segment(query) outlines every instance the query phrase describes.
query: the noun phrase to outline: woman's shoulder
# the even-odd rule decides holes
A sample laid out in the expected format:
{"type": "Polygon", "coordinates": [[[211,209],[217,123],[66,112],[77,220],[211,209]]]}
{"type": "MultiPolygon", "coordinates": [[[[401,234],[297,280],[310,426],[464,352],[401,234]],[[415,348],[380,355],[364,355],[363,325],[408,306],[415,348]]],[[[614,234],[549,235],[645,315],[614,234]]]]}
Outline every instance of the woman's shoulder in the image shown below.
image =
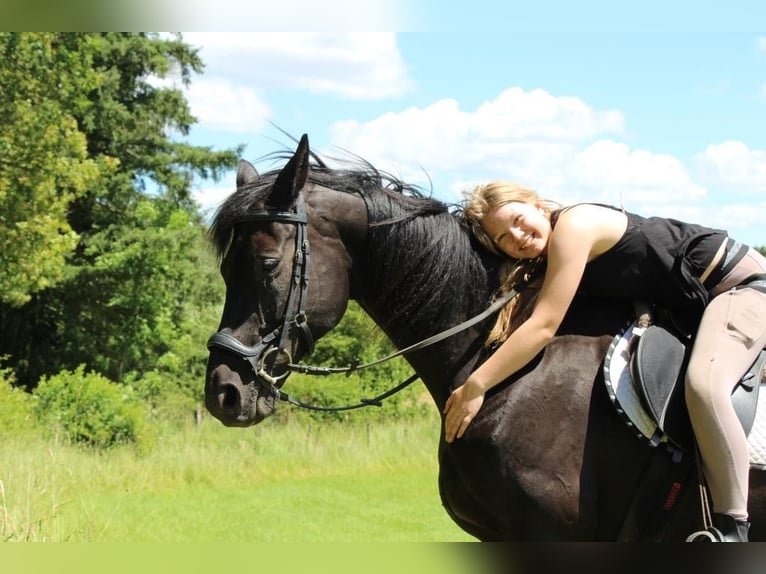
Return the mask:
{"type": "Polygon", "coordinates": [[[615,222],[624,222],[628,215],[624,210],[610,205],[597,203],[578,203],[560,209],[556,217],[556,223],[558,227],[561,221],[566,221],[566,226],[573,225],[576,227],[580,225],[598,224],[604,222],[610,223],[615,222]]]}
{"type": "Polygon", "coordinates": [[[605,211],[612,212],[627,213],[624,209],[610,204],[595,202],[579,202],[577,203],[571,204],[561,208],[558,211],[562,213],[573,211],[580,211],[584,210],[589,211],[605,211]]]}
{"type": "Polygon", "coordinates": [[[561,210],[554,234],[560,240],[568,241],[576,239],[584,243],[591,242],[593,253],[601,253],[616,243],[624,234],[628,227],[628,214],[622,210],[608,205],[591,203],[580,203],[561,210]]]}

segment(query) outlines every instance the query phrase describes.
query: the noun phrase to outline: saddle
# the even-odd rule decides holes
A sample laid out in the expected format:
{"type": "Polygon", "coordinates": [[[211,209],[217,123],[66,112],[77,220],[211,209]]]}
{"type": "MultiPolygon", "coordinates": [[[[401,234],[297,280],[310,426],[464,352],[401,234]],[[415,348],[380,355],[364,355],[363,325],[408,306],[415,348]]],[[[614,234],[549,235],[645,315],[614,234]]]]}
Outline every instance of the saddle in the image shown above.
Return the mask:
{"type": "MultiPolygon", "coordinates": [[[[694,474],[695,466],[695,442],[684,394],[684,381],[689,351],[688,344],[670,330],[660,325],[648,325],[640,319],[630,324],[612,340],[604,364],[604,377],[608,394],[620,417],[637,436],[652,447],[665,446],[655,449],[624,518],[618,539],[626,541],[639,539],[662,540],[669,521],[694,474]]],[[[766,469],[766,402],[758,405],[759,392],[766,374],[766,349],[762,351],[732,391],[733,406],[748,438],[751,468],[766,469]]]]}
{"type": "MultiPolygon", "coordinates": [[[[668,443],[685,453],[694,452],[694,438],[684,395],[684,378],[688,357],[688,345],[671,331],[661,325],[639,326],[634,322],[614,339],[608,351],[604,366],[607,391],[620,416],[637,435],[654,447],[662,443],[668,443]]],[[[732,403],[745,432],[749,437],[756,417],[759,391],[764,382],[764,367],[766,363],[766,349],[762,351],[732,391],[732,403]]]]}

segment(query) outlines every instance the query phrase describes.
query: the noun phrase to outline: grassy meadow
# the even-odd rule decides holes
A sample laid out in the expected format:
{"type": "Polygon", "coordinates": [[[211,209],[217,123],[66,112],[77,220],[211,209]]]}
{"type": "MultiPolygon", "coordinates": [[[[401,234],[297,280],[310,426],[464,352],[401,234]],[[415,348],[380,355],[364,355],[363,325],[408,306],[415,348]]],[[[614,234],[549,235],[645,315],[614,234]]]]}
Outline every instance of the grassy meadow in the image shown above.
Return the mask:
{"type": "Polygon", "coordinates": [[[474,539],[459,529],[443,510],[438,494],[436,453],[439,428],[435,413],[433,419],[371,425],[339,423],[269,423],[247,429],[228,429],[207,415],[198,427],[191,421],[171,431],[158,431],[151,446],[142,450],[131,447],[97,450],[71,445],[65,441],[14,433],[0,438],[0,541],[87,542],[405,542],[470,541],[474,539]]]}

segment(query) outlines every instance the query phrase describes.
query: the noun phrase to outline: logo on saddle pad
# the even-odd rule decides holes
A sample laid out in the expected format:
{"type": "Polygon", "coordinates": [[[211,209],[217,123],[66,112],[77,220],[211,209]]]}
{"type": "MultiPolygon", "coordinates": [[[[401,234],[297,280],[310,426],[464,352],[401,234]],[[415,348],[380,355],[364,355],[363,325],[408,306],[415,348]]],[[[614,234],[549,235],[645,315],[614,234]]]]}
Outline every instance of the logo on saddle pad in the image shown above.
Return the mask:
{"type": "MultiPolygon", "coordinates": [[[[654,447],[666,442],[682,452],[693,452],[694,438],[684,396],[684,375],[688,357],[687,345],[671,332],[659,325],[652,325],[646,328],[631,324],[611,342],[604,364],[604,377],[608,394],[619,415],[638,437],[654,447]]],[[[760,387],[765,384],[763,372],[766,368],[766,350],[763,350],[735,387],[732,397],[735,410],[748,437],[751,467],[766,469],[766,406],[765,401],[758,401],[760,387]]]]}

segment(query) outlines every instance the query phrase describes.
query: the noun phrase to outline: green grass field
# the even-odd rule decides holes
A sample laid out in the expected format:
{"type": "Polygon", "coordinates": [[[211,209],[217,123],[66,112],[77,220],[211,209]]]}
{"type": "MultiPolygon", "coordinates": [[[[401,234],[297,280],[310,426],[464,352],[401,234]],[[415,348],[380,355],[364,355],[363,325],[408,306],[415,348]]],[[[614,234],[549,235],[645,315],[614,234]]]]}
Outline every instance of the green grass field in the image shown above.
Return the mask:
{"type": "Polygon", "coordinates": [[[0,437],[0,541],[104,542],[380,542],[471,541],[447,516],[438,497],[436,455],[439,421],[430,420],[372,426],[333,424],[265,424],[249,429],[229,429],[207,416],[199,428],[192,426],[158,435],[152,446],[141,453],[130,447],[97,452],[60,441],[20,436],[0,437]]]}

